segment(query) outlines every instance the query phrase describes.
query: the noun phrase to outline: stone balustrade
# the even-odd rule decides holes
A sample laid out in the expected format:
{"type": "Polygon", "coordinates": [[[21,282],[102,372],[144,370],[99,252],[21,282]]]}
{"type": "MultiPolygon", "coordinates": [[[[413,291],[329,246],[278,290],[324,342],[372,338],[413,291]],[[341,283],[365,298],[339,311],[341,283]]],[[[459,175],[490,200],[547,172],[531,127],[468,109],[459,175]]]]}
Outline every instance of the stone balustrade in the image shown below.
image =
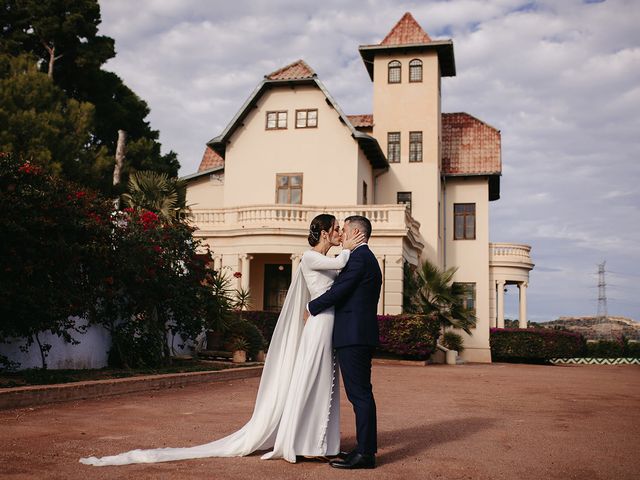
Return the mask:
{"type": "Polygon", "coordinates": [[[327,213],[334,215],[341,223],[346,218],[352,215],[362,215],[369,218],[375,231],[394,229],[401,229],[408,230],[418,236],[420,224],[412,218],[405,206],[393,204],[389,205],[324,206],[293,205],[277,205],[273,204],[214,209],[192,209],[190,217],[192,221],[200,230],[213,231],[222,231],[231,229],[272,228],[300,228],[306,230],[312,219],[318,214],[327,213]]]}
{"type": "Polygon", "coordinates": [[[531,246],[523,244],[505,243],[489,243],[490,257],[490,265],[509,264],[520,264],[524,267],[529,269],[533,268],[533,264],[530,253],[531,251],[531,246]]]}

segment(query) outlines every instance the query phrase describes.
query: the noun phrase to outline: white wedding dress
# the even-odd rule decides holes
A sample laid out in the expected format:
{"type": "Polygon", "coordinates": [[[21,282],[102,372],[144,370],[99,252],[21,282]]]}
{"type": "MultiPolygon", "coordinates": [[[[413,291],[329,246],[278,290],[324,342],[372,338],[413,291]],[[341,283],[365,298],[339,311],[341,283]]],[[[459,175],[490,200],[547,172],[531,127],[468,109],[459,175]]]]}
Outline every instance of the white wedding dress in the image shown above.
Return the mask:
{"type": "Polygon", "coordinates": [[[332,346],[334,311],[329,309],[316,316],[310,316],[305,324],[303,317],[308,301],[321,295],[330,288],[338,273],[347,263],[350,253],[346,248],[334,259],[313,250],[306,251],[289,289],[272,337],[259,386],[253,414],[250,420],[239,430],[224,438],[202,445],[180,448],[162,448],[146,450],[134,450],[111,456],[82,458],[81,463],[95,466],[118,465],[137,463],[153,463],[196,458],[244,456],[258,450],[270,450],[261,459],[283,458],[295,464],[296,456],[329,456],[338,454],[340,446],[338,368],[332,346]]]}

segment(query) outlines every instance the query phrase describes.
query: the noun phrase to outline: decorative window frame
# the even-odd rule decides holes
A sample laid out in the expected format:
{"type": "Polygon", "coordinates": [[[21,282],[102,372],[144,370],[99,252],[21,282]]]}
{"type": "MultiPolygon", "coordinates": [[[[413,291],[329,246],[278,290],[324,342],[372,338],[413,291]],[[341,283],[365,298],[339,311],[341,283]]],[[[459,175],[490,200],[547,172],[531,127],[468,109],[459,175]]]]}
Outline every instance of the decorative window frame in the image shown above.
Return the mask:
{"type": "Polygon", "coordinates": [[[388,72],[387,79],[389,84],[398,84],[402,82],[402,63],[398,60],[393,60],[388,63],[388,72]],[[395,74],[392,76],[392,72],[395,74]],[[397,74],[397,80],[396,77],[396,72],[397,74]]]}

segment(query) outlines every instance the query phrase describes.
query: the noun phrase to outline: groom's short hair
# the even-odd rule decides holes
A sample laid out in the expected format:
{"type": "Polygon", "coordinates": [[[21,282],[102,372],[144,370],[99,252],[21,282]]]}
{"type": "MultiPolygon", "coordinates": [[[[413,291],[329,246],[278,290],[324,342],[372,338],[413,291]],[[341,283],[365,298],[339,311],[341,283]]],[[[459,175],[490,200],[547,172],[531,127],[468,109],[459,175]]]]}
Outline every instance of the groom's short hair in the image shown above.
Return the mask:
{"type": "Polygon", "coordinates": [[[354,215],[355,216],[350,216],[345,219],[345,222],[348,222],[353,225],[356,225],[359,231],[364,234],[366,241],[371,237],[372,228],[370,220],[364,216],[354,215]]]}

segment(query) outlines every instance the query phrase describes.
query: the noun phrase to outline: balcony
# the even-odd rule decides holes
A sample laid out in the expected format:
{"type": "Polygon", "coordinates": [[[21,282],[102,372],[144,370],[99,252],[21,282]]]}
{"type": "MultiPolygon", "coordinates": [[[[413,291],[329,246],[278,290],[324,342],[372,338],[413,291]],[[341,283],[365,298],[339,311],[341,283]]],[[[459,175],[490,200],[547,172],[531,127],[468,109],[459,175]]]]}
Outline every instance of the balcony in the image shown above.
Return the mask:
{"type": "Polygon", "coordinates": [[[420,225],[409,213],[405,206],[396,204],[384,205],[315,206],[307,205],[280,205],[273,204],[213,209],[192,209],[190,217],[192,222],[198,229],[196,236],[204,237],[265,235],[282,234],[307,236],[310,222],[317,215],[324,213],[332,214],[342,223],[344,219],[352,215],[366,216],[371,222],[375,237],[406,236],[410,243],[421,251],[424,246],[424,241],[419,231],[420,225]]]}
{"type": "Polygon", "coordinates": [[[490,257],[490,267],[501,267],[525,269],[529,271],[533,269],[534,265],[531,258],[531,246],[523,244],[503,243],[489,243],[490,257]]]}

